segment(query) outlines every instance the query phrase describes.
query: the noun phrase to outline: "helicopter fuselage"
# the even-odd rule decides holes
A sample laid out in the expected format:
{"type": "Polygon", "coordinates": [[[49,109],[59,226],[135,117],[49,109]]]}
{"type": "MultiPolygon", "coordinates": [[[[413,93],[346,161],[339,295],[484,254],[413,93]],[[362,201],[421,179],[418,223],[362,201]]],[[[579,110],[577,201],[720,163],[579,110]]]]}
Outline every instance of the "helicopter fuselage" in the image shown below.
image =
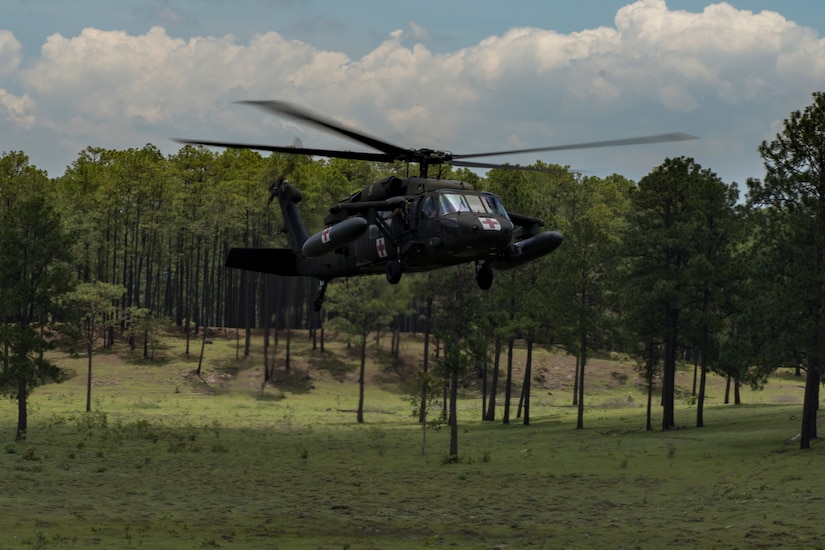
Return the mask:
{"type": "Polygon", "coordinates": [[[496,195],[467,190],[439,189],[411,199],[391,212],[383,211],[368,213],[368,218],[374,216],[376,222],[370,223],[364,235],[352,244],[356,267],[365,272],[381,272],[386,262],[401,259],[404,271],[421,271],[478,260],[483,261],[495,259],[506,252],[512,241],[514,226],[496,195]]]}
{"type": "Polygon", "coordinates": [[[474,190],[468,183],[457,181],[390,177],[369,186],[332,207],[322,230],[309,237],[296,207],[301,197],[297,187],[283,181],[276,190],[290,243],[290,249],[232,249],[227,260],[228,266],[283,275],[316,277],[325,282],[337,278],[385,272],[390,283],[398,283],[403,272],[421,272],[475,261],[479,286],[487,289],[492,281],[492,268],[507,269],[547,254],[559,246],[563,237],[557,232],[540,231],[541,219],[508,214],[498,197],[492,193],[474,190]]]}

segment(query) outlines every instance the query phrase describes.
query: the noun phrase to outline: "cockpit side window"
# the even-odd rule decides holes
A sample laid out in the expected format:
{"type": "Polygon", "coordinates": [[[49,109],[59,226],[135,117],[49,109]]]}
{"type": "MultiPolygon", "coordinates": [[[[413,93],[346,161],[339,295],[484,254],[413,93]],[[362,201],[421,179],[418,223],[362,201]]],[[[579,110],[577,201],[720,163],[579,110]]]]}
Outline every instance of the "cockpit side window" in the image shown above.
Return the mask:
{"type": "Polygon", "coordinates": [[[501,202],[496,196],[488,193],[483,193],[480,197],[484,203],[489,212],[494,213],[502,217],[509,219],[509,217],[506,212],[506,211],[501,202]]]}
{"type": "Polygon", "coordinates": [[[431,195],[425,197],[422,202],[421,206],[420,213],[422,219],[426,219],[433,218],[436,214],[436,207],[434,197],[431,195]]]}
{"type": "Polygon", "coordinates": [[[471,211],[477,213],[492,213],[492,210],[487,207],[482,199],[479,195],[465,195],[465,198],[469,206],[471,211]]]}
{"type": "Polygon", "coordinates": [[[449,193],[444,193],[439,196],[439,211],[441,215],[451,214],[458,212],[469,212],[470,210],[469,206],[462,195],[449,193]]]}

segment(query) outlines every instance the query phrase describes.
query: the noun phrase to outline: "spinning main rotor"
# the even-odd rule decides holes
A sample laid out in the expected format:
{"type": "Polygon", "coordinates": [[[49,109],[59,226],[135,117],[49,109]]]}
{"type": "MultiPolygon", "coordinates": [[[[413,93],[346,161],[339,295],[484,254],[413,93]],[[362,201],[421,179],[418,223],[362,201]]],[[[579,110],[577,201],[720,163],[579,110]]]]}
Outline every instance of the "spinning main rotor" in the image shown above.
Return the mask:
{"type": "Polygon", "coordinates": [[[279,146],[219,141],[180,139],[181,143],[231,148],[240,148],[264,151],[390,163],[397,161],[420,164],[420,177],[427,177],[428,166],[447,164],[452,166],[493,169],[530,169],[519,166],[481,162],[466,159],[528,153],[597,148],[691,140],[697,137],[683,133],[669,133],[630,138],[563,145],[466,154],[459,154],[425,148],[415,149],[401,147],[388,142],[348,128],[336,122],[322,116],[286,102],[273,100],[239,102],[316,126],[346,137],[380,151],[376,153],[329,149],[321,149],[290,146],[279,146]]]}

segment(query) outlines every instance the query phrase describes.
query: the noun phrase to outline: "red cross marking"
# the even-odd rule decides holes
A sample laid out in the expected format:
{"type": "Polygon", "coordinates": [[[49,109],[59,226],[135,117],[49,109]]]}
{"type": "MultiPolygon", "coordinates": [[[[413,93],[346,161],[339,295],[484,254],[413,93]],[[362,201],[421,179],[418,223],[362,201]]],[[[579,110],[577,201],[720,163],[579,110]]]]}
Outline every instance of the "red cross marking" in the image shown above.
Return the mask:
{"type": "Polygon", "coordinates": [[[480,220],[485,230],[496,230],[496,231],[500,230],[500,225],[497,219],[491,218],[481,218],[480,220]]]}
{"type": "Polygon", "coordinates": [[[387,257],[387,253],[384,238],[378,238],[376,241],[376,249],[380,258],[387,257]]]}
{"type": "Polygon", "coordinates": [[[321,236],[322,243],[328,243],[330,239],[330,230],[331,228],[327,227],[329,228],[324,229],[321,236]]]}

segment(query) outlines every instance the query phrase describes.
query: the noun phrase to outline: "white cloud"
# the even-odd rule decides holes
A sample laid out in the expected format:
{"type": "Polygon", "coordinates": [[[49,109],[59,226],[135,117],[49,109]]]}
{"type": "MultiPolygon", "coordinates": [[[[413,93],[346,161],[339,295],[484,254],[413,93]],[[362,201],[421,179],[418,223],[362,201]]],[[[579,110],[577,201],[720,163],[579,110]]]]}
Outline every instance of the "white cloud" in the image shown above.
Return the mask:
{"type": "Polygon", "coordinates": [[[34,102],[31,97],[26,95],[22,96],[16,96],[4,89],[0,89],[0,105],[5,111],[7,119],[17,126],[25,130],[31,129],[35,126],[36,120],[34,114],[34,102]]]}
{"type": "Polygon", "coordinates": [[[0,30],[0,77],[4,77],[12,75],[17,71],[21,60],[21,54],[22,48],[20,43],[9,30],[0,30]]]}

